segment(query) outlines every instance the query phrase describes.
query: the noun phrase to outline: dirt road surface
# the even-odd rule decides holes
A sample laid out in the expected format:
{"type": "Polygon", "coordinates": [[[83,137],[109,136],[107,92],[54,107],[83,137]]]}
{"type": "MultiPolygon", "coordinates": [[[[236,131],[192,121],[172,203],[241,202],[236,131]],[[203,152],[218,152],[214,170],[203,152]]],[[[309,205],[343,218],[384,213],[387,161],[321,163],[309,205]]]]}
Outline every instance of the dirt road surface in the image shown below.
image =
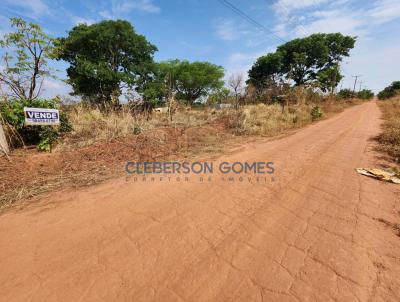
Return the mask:
{"type": "Polygon", "coordinates": [[[290,136],[276,140],[253,143],[218,159],[228,161],[274,161],[276,169],[275,181],[228,182],[215,175],[213,181],[202,183],[192,179],[188,182],[167,181],[143,182],[121,179],[93,187],[77,190],[64,190],[22,210],[11,210],[0,216],[0,301],[7,301],[400,301],[400,238],[395,224],[400,222],[398,186],[381,182],[356,174],[354,167],[374,167],[378,162],[370,138],[379,133],[380,113],[376,103],[371,102],[349,109],[335,117],[310,126],[290,136]]]}

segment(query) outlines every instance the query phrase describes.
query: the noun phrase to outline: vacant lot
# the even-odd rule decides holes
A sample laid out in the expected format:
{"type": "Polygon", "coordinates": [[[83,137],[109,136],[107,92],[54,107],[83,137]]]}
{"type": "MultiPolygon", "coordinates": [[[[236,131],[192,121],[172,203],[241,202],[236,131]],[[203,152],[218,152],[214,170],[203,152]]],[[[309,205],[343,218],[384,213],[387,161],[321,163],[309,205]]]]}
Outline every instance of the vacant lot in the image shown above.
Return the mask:
{"type": "Polygon", "coordinates": [[[183,109],[177,112],[171,122],[167,114],[154,114],[149,118],[141,116],[135,117],[124,111],[104,113],[96,109],[84,108],[80,105],[67,108],[66,111],[72,123],[73,131],[63,137],[59,144],[54,147],[52,153],[38,152],[34,149],[19,149],[14,151],[9,159],[0,156],[0,175],[3,181],[0,186],[0,207],[6,207],[14,203],[43,193],[70,186],[83,186],[98,183],[113,177],[124,175],[124,164],[128,161],[139,161],[213,157],[241,142],[277,135],[309,124],[316,120],[333,115],[357,103],[357,101],[337,101],[333,102],[323,102],[319,106],[323,115],[316,119],[310,114],[315,104],[291,106],[283,111],[281,105],[267,105],[261,104],[242,107],[238,110],[230,109],[217,111],[207,108],[195,110],[183,109]]]}

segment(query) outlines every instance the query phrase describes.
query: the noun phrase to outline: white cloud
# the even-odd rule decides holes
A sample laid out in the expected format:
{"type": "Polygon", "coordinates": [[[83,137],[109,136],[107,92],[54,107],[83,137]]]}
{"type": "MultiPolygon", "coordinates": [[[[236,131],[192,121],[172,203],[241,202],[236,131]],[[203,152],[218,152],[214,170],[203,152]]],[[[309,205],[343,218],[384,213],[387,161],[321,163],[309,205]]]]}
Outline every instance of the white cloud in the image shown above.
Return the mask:
{"type": "Polygon", "coordinates": [[[233,41],[237,40],[243,36],[244,35],[248,33],[247,31],[242,28],[244,27],[233,20],[227,19],[220,19],[217,21],[216,32],[217,36],[221,39],[227,41],[233,41]]]}
{"type": "Polygon", "coordinates": [[[360,36],[368,33],[373,30],[373,26],[380,25],[400,17],[400,0],[374,0],[369,6],[363,5],[356,9],[354,7],[354,1],[348,0],[341,0],[328,2],[325,0],[279,0],[273,5],[278,21],[275,27],[276,31],[282,35],[291,36],[289,35],[302,36],[318,32],[340,32],[360,36]]]}
{"type": "Polygon", "coordinates": [[[153,3],[152,0],[141,0],[136,3],[132,3],[131,5],[133,9],[135,9],[143,11],[152,13],[156,13],[160,11],[160,8],[153,3]]]}
{"type": "Polygon", "coordinates": [[[266,53],[270,52],[274,49],[270,48],[262,51],[252,52],[248,53],[240,52],[235,52],[230,54],[227,58],[225,64],[226,74],[225,78],[228,79],[233,74],[243,74],[247,80],[248,71],[256,60],[258,58],[263,55],[268,54],[266,53]]]}
{"type": "Polygon", "coordinates": [[[108,10],[103,10],[99,12],[99,15],[105,18],[110,19],[115,19],[128,13],[135,10],[150,13],[156,13],[160,12],[160,7],[154,4],[153,0],[137,0],[133,1],[125,0],[111,0],[111,8],[108,10]]]}
{"type": "Polygon", "coordinates": [[[392,20],[400,17],[400,1],[398,0],[380,0],[375,2],[374,8],[369,11],[369,16],[373,19],[375,23],[379,24],[391,21],[392,20]]]}
{"type": "Polygon", "coordinates": [[[378,92],[388,85],[393,81],[398,80],[398,70],[400,70],[400,61],[395,59],[400,52],[400,46],[389,45],[379,46],[372,41],[355,50],[352,55],[348,60],[348,65],[344,65],[344,71],[347,76],[344,81],[344,88],[353,87],[354,79],[350,76],[358,73],[362,75],[361,79],[366,87],[376,92],[378,92]]]}
{"type": "Polygon", "coordinates": [[[355,35],[360,36],[364,34],[364,30],[365,22],[363,15],[356,11],[351,12],[339,9],[335,9],[333,10],[316,11],[311,14],[311,21],[308,21],[308,23],[301,23],[304,25],[297,25],[296,30],[296,35],[301,36],[308,34],[320,32],[324,32],[328,33],[333,32],[340,32],[344,34],[351,35],[355,35]]]}
{"type": "Polygon", "coordinates": [[[291,13],[296,10],[307,8],[320,5],[326,2],[328,2],[328,0],[279,0],[275,2],[274,6],[273,6],[277,14],[285,16],[289,15],[291,13]]]}
{"type": "Polygon", "coordinates": [[[64,82],[59,80],[45,79],[43,80],[42,93],[43,97],[46,97],[51,98],[57,96],[55,95],[66,96],[72,91],[72,87],[64,82]]]}
{"type": "Polygon", "coordinates": [[[86,18],[74,15],[69,15],[69,17],[71,21],[74,25],[83,24],[85,24],[90,25],[95,23],[97,21],[91,18],[86,18]]]}
{"type": "Polygon", "coordinates": [[[44,1],[40,0],[31,0],[27,1],[25,0],[3,0],[6,5],[10,8],[18,9],[19,13],[23,12],[23,14],[31,18],[36,19],[45,15],[52,15],[52,12],[50,8],[44,1]]]}
{"type": "Polygon", "coordinates": [[[258,47],[266,44],[277,43],[273,36],[253,27],[247,23],[243,22],[236,21],[232,19],[227,19],[221,18],[216,21],[216,35],[219,39],[230,42],[240,40],[241,44],[247,47],[252,48],[258,47]]]}

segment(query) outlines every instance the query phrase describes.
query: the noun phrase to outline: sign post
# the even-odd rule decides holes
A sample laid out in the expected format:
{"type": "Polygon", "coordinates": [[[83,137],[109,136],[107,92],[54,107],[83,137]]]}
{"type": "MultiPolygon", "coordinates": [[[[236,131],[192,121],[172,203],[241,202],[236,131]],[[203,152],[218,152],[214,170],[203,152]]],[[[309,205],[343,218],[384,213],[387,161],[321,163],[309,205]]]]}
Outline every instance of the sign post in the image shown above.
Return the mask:
{"type": "Polygon", "coordinates": [[[25,123],[25,125],[60,125],[59,112],[57,109],[35,108],[24,107],[25,123]]]}

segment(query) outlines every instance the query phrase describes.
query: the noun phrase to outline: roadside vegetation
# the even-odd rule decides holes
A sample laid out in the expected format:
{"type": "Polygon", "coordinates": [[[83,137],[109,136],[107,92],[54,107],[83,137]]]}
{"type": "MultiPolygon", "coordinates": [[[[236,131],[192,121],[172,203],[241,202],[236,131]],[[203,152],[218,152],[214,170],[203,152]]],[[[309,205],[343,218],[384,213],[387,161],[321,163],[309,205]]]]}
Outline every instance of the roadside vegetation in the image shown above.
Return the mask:
{"type": "Polygon", "coordinates": [[[394,82],[383,90],[378,94],[378,98],[381,100],[389,99],[398,96],[400,93],[400,81],[396,81],[394,82]]]}
{"type": "Polygon", "coordinates": [[[261,136],[272,136],[306,125],[375,96],[370,90],[354,91],[346,90],[336,91],[342,77],[340,67],[343,58],[348,56],[357,38],[339,34],[317,34],[288,42],[278,47],[277,51],[258,58],[246,76],[242,74],[232,74],[225,83],[225,71],[222,67],[206,61],[191,62],[178,59],[156,63],[153,57],[158,48],[137,32],[129,22],[121,20],[108,20],[90,25],[80,24],[71,29],[65,37],[55,38],[47,36],[38,25],[14,17],[11,21],[13,32],[6,34],[1,42],[4,68],[0,70],[0,116],[8,142],[13,150],[9,157],[0,157],[0,175],[5,175],[1,190],[0,206],[66,185],[83,185],[95,183],[123,173],[123,163],[129,160],[154,160],[187,158],[199,156],[212,156],[235,143],[261,136]],[[58,96],[51,99],[42,99],[42,83],[49,78],[55,78],[55,71],[49,67],[50,60],[61,60],[68,63],[67,80],[73,90],[73,100],[58,96]],[[23,107],[55,108],[61,111],[61,124],[57,126],[24,126],[23,107]]]}
{"type": "Polygon", "coordinates": [[[384,121],[383,126],[383,131],[381,135],[379,135],[377,139],[379,143],[379,150],[385,153],[390,156],[390,158],[398,164],[400,164],[400,96],[398,92],[398,95],[389,99],[384,99],[383,101],[379,102],[379,106],[382,112],[384,121]]]}
{"type": "Polygon", "coordinates": [[[383,126],[383,131],[381,135],[379,135],[377,139],[380,144],[378,149],[390,156],[390,158],[399,164],[400,162],[400,81],[396,81],[384,89],[377,95],[380,100],[379,105],[382,112],[384,121],[383,126]]]}

